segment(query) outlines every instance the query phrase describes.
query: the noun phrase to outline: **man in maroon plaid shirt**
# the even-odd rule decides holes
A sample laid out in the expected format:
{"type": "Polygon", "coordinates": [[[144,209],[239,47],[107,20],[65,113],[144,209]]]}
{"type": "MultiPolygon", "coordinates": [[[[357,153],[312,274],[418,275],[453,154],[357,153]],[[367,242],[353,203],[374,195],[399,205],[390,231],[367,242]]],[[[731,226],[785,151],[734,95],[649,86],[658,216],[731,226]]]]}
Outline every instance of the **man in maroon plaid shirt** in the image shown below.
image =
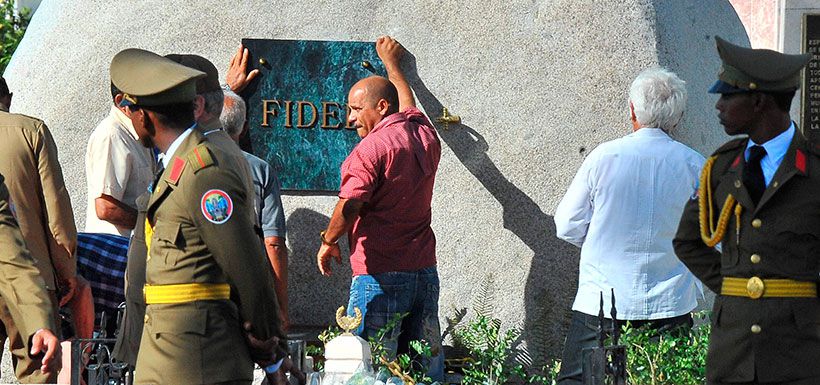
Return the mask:
{"type": "Polygon", "coordinates": [[[322,245],[317,256],[318,268],[326,276],[331,274],[331,258],[341,263],[341,254],[337,241],[348,232],[353,274],[348,312],[357,307],[363,312],[363,323],[356,332],[366,339],[372,336],[397,314],[406,314],[399,327],[394,328],[385,345],[392,354],[408,352],[408,341],[423,340],[430,344],[433,356],[425,365],[429,367],[428,373],[434,381],[443,381],[443,360],[438,319],[439,282],[436,268],[435,237],[431,228],[431,203],[433,186],[441,152],[440,142],[430,120],[416,108],[414,96],[398,64],[405,49],[395,40],[384,35],[376,41],[377,53],[384,63],[389,78],[374,76],[359,81],[351,88],[348,98],[350,112],[348,119],[362,139],[341,166],[342,180],[339,198],[326,231],[321,232],[322,245]]]}

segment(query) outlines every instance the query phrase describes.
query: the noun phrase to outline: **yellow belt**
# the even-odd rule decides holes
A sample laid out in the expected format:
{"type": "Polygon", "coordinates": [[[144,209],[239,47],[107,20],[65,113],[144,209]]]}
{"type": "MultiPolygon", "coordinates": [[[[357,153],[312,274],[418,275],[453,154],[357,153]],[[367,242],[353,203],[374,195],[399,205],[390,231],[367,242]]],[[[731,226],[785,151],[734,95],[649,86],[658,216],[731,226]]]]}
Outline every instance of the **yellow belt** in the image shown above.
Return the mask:
{"type": "Polygon", "coordinates": [[[722,282],[721,295],[746,297],[756,299],[763,297],[817,297],[817,285],[813,282],[797,281],[789,279],[762,279],[758,277],[744,278],[724,277],[722,282]]]}
{"type": "Polygon", "coordinates": [[[190,283],[188,284],[156,285],[150,285],[146,284],[143,289],[146,304],[166,304],[190,302],[198,300],[226,300],[230,298],[230,286],[226,283],[190,283]]]}

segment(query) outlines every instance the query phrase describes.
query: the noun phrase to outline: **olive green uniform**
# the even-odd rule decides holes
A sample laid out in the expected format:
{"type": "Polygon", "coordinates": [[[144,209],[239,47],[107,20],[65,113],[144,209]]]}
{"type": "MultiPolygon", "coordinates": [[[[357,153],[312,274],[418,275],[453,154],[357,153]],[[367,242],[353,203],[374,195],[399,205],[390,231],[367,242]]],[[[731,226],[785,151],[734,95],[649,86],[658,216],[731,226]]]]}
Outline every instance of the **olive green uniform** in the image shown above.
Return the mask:
{"type": "MultiPolygon", "coordinates": [[[[45,283],[33,259],[25,245],[18,225],[10,210],[8,190],[3,182],[4,178],[0,174],[0,295],[5,303],[4,318],[7,314],[12,319],[15,329],[22,337],[20,349],[27,353],[30,349],[29,341],[32,335],[40,329],[56,330],[55,317],[52,304],[46,289],[45,283]]],[[[31,360],[38,371],[41,364],[39,360],[31,360]]]]}
{"type": "Polygon", "coordinates": [[[135,365],[139,349],[143,326],[146,306],[142,288],[145,283],[145,265],[147,252],[145,238],[145,233],[142,228],[145,222],[147,206],[151,194],[147,192],[136,199],[136,204],[138,213],[136,223],[138,224],[130,239],[127,256],[127,263],[125,275],[125,299],[126,307],[122,323],[119,327],[116,344],[112,353],[120,361],[135,365]]]}
{"type": "MultiPolygon", "coordinates": [[[[20,114],[0,112],[0,171],[6,178],[7,191],[14,203],[18,224],[27,248],[34,260],[48,291],[52,304],[51,314],[57,315],[58,306],[57,293],[59,284],[76,276],[76,260],[73,255],[77,244],[77,233],[69,196],[66,189],[55,143],[47,126],[42,120],[20,114]]],[[[44,375],[39,369],[40,365],[27,355],[25,336],[17,332],[21,330],[14,322],[4,301],[5,297],[0,299],[0,320],[5,328],[0,338],[0,345],[8,338],[16,375],[22,382],[45,383],[56,382],[57,374],[44,375]]]]}
{"type": "MultiPolygon", "coordinates": [[[[716,158],[711,170],[712,211],[716,219],[730,193],[741,207],[740,221],[731,213],[722,244],[722,252],[707,246],[701,238],[698,199],[693,199],[686,205],[674,243],[676,254],[698,278],[715,293],[721,293],[724,277],[769,279],[773,278],[817,282],[820,277],[820,154],[797,131],[790,147],[756,207],[742,181],[743,170],[747,165],[743,157],[748,139],[738,139],[725,144],[713,154],[716,158]]],[[[711,318],[713,326],[707,361],[707,378],[712,383],[751,382],[756,380],[765,383],[820,377],[820,300],[816,298],[757,298],[717,295],[711,318]]]]}
{"type": "Polygon", "coordinates": [[[147,210],[147,218],[152,227],[146,266],[146,283],[153,286],[196,283],[207,284],[230,284],[230,300],[199,300],[187,302],[155,304],[148,298],[143,332],[137,363],[136,382],[140,384],[197,384],[233,381],[251,381],[253,366],[240,324],[250,320],[254,326],[253,334],[263,340],[275,335],[285,341],[279,326],[277,301],[274,290],[272,272],[253,228],[252,198],[247,191],[245,177],[240,171],[245,158],[233,156],[211,143],[195,129],[177,149],[154,189],[147,210]],[[220,209],[208,206],[215,190],[224,204],[229,203],[220,209]]]}

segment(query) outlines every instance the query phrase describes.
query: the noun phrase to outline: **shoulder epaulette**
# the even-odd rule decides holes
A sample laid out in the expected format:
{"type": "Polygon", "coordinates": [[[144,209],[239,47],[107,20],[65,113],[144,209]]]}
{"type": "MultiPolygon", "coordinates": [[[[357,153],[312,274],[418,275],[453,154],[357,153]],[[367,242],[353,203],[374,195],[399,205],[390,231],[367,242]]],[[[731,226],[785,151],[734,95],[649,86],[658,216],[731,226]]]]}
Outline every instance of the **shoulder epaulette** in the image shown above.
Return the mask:
{"type": "Polygon", "coordinates": [[[171,165],[171,169],[166,179],[170,184],[176,185],[181,177],[182,173],[186,166],[186,161],[179,157],[175,156],[172,161],[171,165]]]}
{"type": "Polygon", "coordinates": [[[724,144],[716,150],[714,151],[713,155],[715,155],[733,150],[738,148],[745,144],[748,138],[739,138],[730,141],[724,144]]]}
{"type": "Polygon", "coordinates": [[[214,164],[214,160],[210,151],[205,144],[200,144],[189,152],[188,156],[188,160],[193,167],[195,173],[202,169],[206,168],[214,164]]]}

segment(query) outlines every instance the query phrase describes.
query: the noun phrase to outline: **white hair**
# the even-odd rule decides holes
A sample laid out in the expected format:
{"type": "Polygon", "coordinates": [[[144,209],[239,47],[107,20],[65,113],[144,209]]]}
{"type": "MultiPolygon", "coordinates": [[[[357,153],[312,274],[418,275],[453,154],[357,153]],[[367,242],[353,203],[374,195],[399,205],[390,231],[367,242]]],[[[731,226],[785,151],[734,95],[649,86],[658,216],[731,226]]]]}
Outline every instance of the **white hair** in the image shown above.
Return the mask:
{"type": "Polygon", "coordinates": [[[687,93],[684,82],[675,73],[663,68],[658,67],[645,70],[639,74],[632,83],[629,92],[629,99],[632,104],[637,122],[642,127],[648,127],[659,128],[669,133],[675,129],[682,118],[687,99],[687,93]]]}
{"type": "Polygon", "coordinates": [[[246,105],[243,99],[238,95],[232,91],[228,90],[223,90],[225,103],[220,115],[220,122],[229,135],[235,136],[241,133],[244,126],[246,113],[246,105]]]}

